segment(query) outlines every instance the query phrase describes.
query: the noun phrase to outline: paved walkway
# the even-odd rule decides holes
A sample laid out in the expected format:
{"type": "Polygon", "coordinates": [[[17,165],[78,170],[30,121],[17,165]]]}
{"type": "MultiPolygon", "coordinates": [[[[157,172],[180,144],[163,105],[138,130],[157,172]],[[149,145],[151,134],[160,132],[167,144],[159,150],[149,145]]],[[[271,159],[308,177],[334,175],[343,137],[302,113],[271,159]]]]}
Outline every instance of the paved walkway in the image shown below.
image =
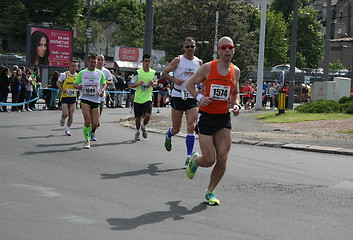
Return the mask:
{"type": "MultiPolygon", "coordinates": [[[[353,155],[353,134],[345,135],[334,135],[327,134],[319,135],[315,135],[303,132],[288,131],[280,129],[276,124],[266,123],[262,122],[254,116],[262,112],[254,111],[249,111],[241,110],[240,116],[232,117],[232,136],[234,144],[246,144],[270,147],[277,147],[298,150],[318,152],[336,154],[353,155]]],[[[157,133],[164,134],[171,124],[170,108],[163,108],[160,114],[156,114],[156,109],[154,108],[150,122],[148,125],[148,131],[157,133]]],[[[121,119],[121,124],[128,127],[135,128],[134,117],[132,115],[121,119]]],[[[184,116],[181,132],[177,134],[181,137],[186,137],[185,118],[184,116]]]]}

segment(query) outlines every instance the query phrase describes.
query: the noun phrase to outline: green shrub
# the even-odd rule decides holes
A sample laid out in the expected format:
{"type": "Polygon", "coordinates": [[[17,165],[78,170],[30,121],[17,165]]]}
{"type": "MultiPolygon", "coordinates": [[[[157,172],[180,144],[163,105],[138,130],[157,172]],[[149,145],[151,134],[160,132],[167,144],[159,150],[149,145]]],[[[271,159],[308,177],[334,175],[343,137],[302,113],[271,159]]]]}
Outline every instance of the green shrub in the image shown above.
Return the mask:
{"type": "Polygon", "coordinates": [[[352,104],[346,109],[346,113],[349,114],[353,114],[353,104],[352,104]]]}
{"type": "Polygon", "coordinates": [[[353,95],[349,97],[342,97],[341,100],[340,98],[338,102],[341,104],[343,104],[349,101],[353,101],[353,95]]]}
{"type": "Polygon", "coordinates": [[[341,105],[341,111],[342,113],[353,114],[353,100],[351,100],[346,102],[342,104],[341,105]]]}
{"type": "Polygon", "coordinates": [[[340,112],[342,111],[341,108],[340,104],[332,100],[319,100],[308,103],[306,103],[295,108],[295,110],[296,110],[303,113],[327,113],[340,112]]]}

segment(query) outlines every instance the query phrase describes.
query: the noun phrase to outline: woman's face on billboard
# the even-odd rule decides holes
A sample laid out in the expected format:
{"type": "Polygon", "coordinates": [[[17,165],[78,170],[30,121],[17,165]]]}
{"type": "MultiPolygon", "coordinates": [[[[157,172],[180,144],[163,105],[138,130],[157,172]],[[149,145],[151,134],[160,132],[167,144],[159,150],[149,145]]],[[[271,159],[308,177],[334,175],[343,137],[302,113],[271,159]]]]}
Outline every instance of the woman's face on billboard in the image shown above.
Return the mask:
{"type": "Polygon", "coordinates": [[[37,51],[36,52],[39,57],[44,57],[45,54],[47,49],[47,41],[45,37],[42,37],[37,47],[37,51]]]}

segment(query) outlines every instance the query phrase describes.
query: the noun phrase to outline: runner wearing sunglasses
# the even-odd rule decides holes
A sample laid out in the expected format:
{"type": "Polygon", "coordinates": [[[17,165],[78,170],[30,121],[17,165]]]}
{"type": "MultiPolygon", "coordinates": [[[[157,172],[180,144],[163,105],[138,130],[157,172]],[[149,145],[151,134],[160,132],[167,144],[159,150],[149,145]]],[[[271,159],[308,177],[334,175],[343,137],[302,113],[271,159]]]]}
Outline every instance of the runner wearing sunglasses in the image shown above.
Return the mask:
{"type": "Polygon", "coordinates": [[[195,40],[191,37],[187,37],[183,45],[184,54],[174,58],[170,64],[165,69],[162,74],[162,77],[167,80],[174,83],[171,95],[171,105],[172,109],[171,113],[172,119],[172,126],[167,130],[165,140],[165,147],[167,151],[171,151],[172,147],[172,137],[179,133],[181,127],[183,115],[185,111],[187,126],[186,149],[186,160],[184,166],[186,168],[194,148],[195,138],[194,130],[197,114],[197,102],[188,92],[185,87],[188,81],[204,62],[194,55],[196,49],[195,40]],[[174,77],[169,75],[170,72],[174,72],[174,77]]]}
{"type": "Polygon", "coordinates": [[[235,52],[234,44],[232,39],[228,37],[222,37],[218,43],[218,53],[219,59],[205,64],[198,70],[188,82],[186,87],[190,94],[198,101],[200,106],[197,124],[195,129],[199,137],[199,143],[202,155],[194,151],[186,170],[188,178],[192,179],[195,175],[196,171],[199,166],[204,167],[210,167],[214,165],[207,190],[205,196],[205,201],[211,205],[217,205],[221,203],[214,195],[214,190],[224,175],[226,168],[226,164],[232,141],[231,138],[231,122],[229,108],[236,117],[239,113],[240,107],[239,86],[240,72],[239,68],[231,63],[232,58],[235,52]],[[202,94],[195,88],[195,84],[202,84],[202,94]]]}

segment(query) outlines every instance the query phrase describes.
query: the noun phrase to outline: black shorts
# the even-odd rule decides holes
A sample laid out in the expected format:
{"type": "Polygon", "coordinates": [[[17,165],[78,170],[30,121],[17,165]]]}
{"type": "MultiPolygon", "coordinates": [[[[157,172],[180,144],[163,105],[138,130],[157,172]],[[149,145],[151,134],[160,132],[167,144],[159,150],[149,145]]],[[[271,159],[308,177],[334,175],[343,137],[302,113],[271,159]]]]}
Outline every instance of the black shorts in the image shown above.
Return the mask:
{"type": "Polygon", "coordinates": [[[197,100],[193,98],[189,98],[185,100],[184,100],[180,97],[171,97],[171,105],[173,109],[181,111],[186,111],[193,108],[198,106],[197,101],[197,100]]]}
{"type": "Polygon", "coordinates": [[[152,101],[148,101],[144,103],[143,104],[134,102],[134,113],[135,117],[141,117],[144,113],[151,114],[152,110],[152,101]]]}
{"type": "Polygon", "coordinates": [[[93,102],[83,99],[81,99],[81,104],[89,105],[91,109],[91,110],[98,109],[99,109],[100,105],[100,103],[93,102]]]}
{"type": "Polygon", "coordinates": [[[222,114],[210,114],[205,112],[199,111],[197,121],[196,127],[195,128],[195,132],[198,133],[205,135],[212,136],[217,130],[225,128],[230,129],[232,128],[231,123],[230,113],[222,114]]]}
{"type": "Polygon", "coordinates": [[[72,104],[76,103],[76,97],[62,97],[61,102],[63,104],[72,104]]]}

